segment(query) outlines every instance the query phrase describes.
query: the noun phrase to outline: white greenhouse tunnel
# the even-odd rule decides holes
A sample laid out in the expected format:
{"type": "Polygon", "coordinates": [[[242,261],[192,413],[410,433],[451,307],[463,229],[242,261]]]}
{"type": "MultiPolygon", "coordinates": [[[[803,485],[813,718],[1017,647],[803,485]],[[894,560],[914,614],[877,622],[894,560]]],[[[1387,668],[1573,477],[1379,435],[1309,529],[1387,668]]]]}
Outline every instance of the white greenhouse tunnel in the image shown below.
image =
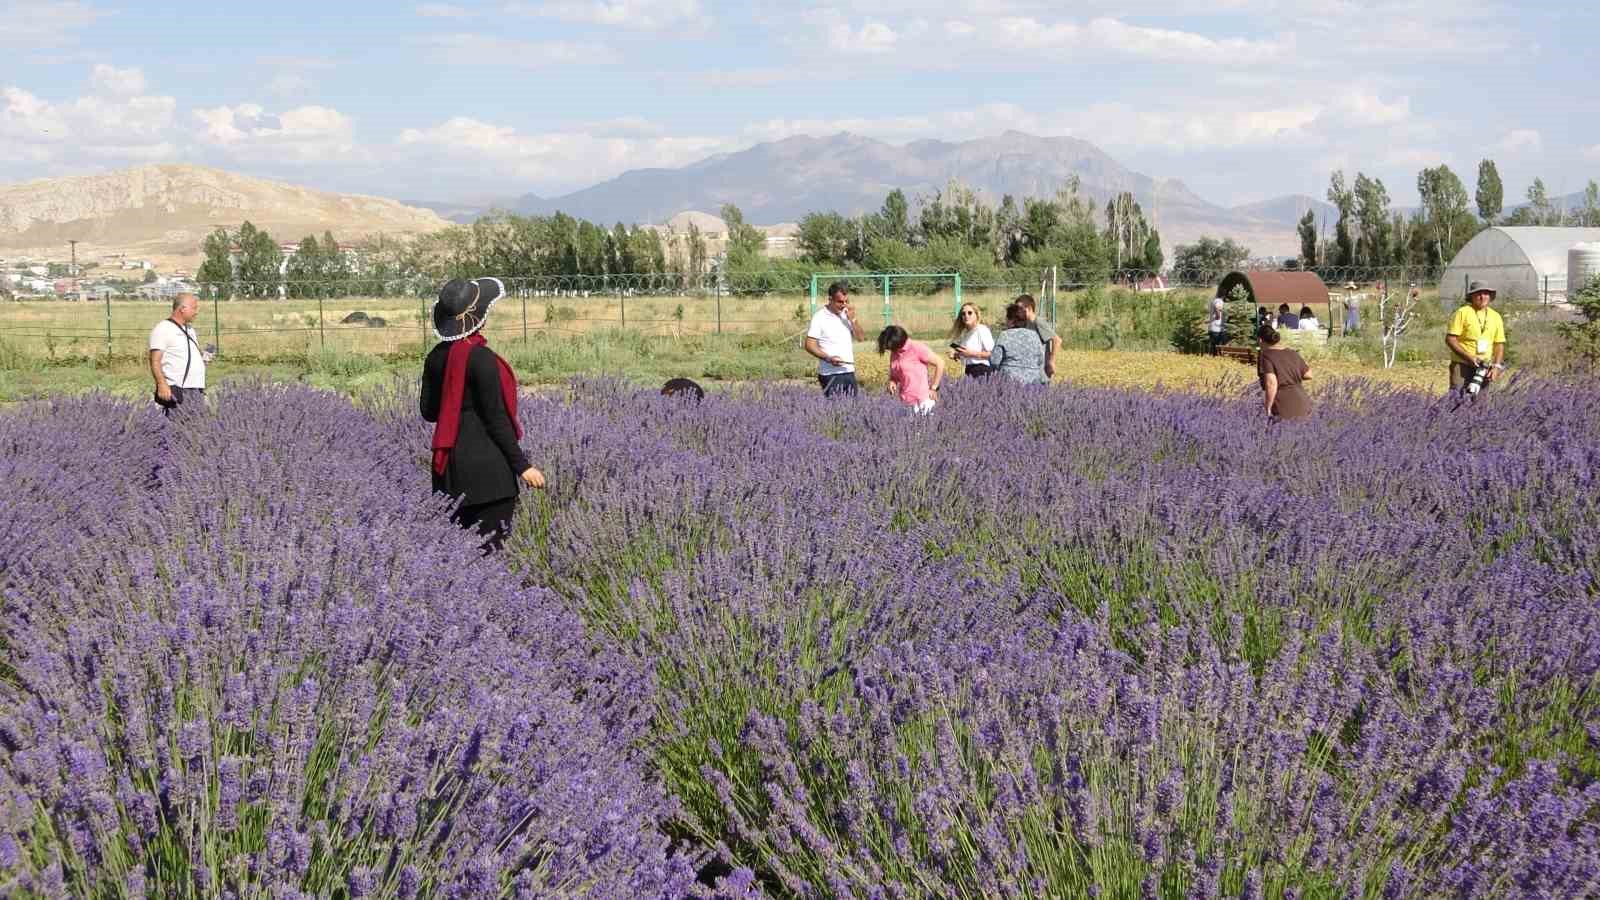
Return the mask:
{"type": "Polygon", "coordinates": [[[1482,281],[1496,290],[1501,299],[1559,302],[1567,298],[1569,257],[1588,258],[1583,252],[1572,254],[1575,245],[1600,242],[1600,228],[1560,227],[1491,227],[1474,236],[1456,255],[1442,275],[1439,287],[1440,298],[1447,303],[1464,299],[1466,285],[1472,281],[1482,281]]]}

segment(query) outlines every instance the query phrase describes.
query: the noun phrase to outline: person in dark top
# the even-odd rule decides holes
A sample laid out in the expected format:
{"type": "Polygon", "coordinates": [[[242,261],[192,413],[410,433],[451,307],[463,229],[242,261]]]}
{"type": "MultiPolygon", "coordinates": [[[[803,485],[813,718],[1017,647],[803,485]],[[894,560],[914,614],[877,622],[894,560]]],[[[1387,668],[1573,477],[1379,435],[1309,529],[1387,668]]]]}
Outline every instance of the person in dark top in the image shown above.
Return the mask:
{"type": "Polygon", "coordinates": [[[1310,367],[1295,349],[1281,346],[1281,334],[1269,325],[1264,325],[1257,331],[1261,349],[1258,354],[1258,377],[1264,392],[1264,408],[1268,415],[1276,419],[1287,420],[1308,416],[1311,411],[1311,401],[1303,386],[1303,382],[1311,377],[1310,367]]]}
{"type": "Polygon", "coordinates": [[[670,379],[665,383],[660,392],[664,396],[669,396],[681,399],[689,399],[698,402],[704,399],[705,393],[703,388],[691,379],[679,377],[670,379]]]}
{"type": "Polygon", "coordinates": [[[520,447],[521,429],[516,416],[517,384],[509,365],[489,348],[481,332],[492,304],[504,294],[504,286],[497,278],[455,279],[444,285],[433,308],[434,330],[440,341],[425,359],[419,409],[425,421],[436,423],[432,443],[432,488],[460,501],[451,520],[485,537],[484,552],[498,551],[508,535],[518,496],[519,480],[531,488],[543,488],[546,480],[520,447]]]}
{"type": "Polygon", "coordinates": [[[1299,326],[1299,317],[1291,311],[1291,309],[1287,303],[1281,303],[1278,309],[1278,314],[1275,328],[1280,331],[1288,331],[1297,330],[1299,326]]]}

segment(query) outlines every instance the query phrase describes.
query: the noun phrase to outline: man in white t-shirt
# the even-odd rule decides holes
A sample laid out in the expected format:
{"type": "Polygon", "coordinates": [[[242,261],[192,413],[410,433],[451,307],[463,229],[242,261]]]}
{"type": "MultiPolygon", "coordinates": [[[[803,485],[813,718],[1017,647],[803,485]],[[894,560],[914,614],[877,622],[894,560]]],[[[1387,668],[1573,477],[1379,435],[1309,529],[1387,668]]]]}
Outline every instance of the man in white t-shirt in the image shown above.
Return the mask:
{"type": "Polygon", "coordinates": [[[853,343],[864,339],[862,329],[854,317],[849,301],[847,285],[843,281],[830,284],[827,305],[813,315],[803,341],[805,351],[819,360],[818,379],[826,397],[842,393],[854,393],[857,389],[854,360],[853,343]]]}
{"type": "Polygon", "coordinates": [[[198,313],[198,298],[192,294],[181,294],[174,299],[171,316],[154,325],[149,338],[150,367],[155,383],[155,402],[169,410],[189,400],[204,400],[206,365],[212,355],[201,349],[191,323],[198,313]]]}

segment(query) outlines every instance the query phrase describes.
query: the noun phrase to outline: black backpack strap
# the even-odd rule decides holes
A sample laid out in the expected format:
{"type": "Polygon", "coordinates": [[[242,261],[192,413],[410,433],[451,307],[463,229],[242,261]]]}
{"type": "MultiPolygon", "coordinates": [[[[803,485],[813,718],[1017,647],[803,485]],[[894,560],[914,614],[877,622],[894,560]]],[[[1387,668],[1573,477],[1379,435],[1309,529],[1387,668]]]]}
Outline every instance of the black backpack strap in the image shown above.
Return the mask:
{"type": "MultiPolygon", "coordinates": [[[[181,376],[180,381],[186,382],[192,363],[193,346],[195,342],[193,338],[189,333],[187,329],[169,317],[166,321],[176,326],[185,339],[186,357],[186,363],[183,375],[181,376]]],[[[181,383],[178,387],[182,388],[181,383]]]]}

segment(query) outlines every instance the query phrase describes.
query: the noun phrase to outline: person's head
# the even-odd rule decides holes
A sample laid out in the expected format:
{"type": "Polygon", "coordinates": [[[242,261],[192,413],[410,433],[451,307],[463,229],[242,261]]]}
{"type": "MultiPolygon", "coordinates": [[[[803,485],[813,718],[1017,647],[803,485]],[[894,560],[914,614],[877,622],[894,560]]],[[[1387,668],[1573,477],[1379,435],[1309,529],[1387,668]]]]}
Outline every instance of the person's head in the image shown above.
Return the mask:
{"type": "Polygon", "coordinates": [[[908,334],[903,327],[896,325],[889,325],[882,330],[878,336],[877,343],[879,353],[896,353],[905,347],[908,341],[908,334]]]}
{"type": "Polygon", "coordinates": [[[441,341],[455,341],[469,337],[482,329],[492,306],[505,292],[504,284],[497,278],[485,277],[471,280],[455,279],[448,282],[441,288],[432,313],[434,331],[441,341]]]}
{"type": "Polygon", "coordinates": [[[1287,303],[1281,303],[1277,311],[1280,316],[1289,314],[1291,313],[1291,309],[1287,303]]]}
{"type": "Polygon", "coordinates": [[[1298,314],[1300,318],[1310,318],[1315,317],[1311,307],[1303,305],[1298,314]]]}
{"type": "Polygon", "coordinates": [[[1018,327],[1025,326],[1028,321],[1028,311],[1026,306],[1019,301],[1014,301],[1006,307],[1005,314],[1008,327],[1018,327]]]}
{"type": "Polygon", "coordinates": [[[1018,305],[1022,307],[1024,311],[1025,321],[1033,321],[1036,316],[1036,304],[1035,299],[1030,295],[1025,293],[1018,296],[1014,302],[1018,305]]]}
{"type": "Polygon", "coordinates": [[[981,312],[973,303],[963,303],[959,309],[952,327],[952,334],[956,336],[964,334],[983,322],[981,312]]]}
{"type": "Polygon", "coordinates": [[[828,299],[827,304],[828,309],[836,314],[841,313],[849,304],[848,296],[849,292],[848,285],[843,281],[837,281],[829,285],[827,295],[828,299]]]}
{"type": "Polygon", "coordinates": [[[1264,323],[1257,329],[1257,336],[1262,345],[1272,347],[1281,341],[1281,335],[1271,324],[1264,323]]]}
{"type": "Polygon", "coordinates": [[[1477,281],[1472,281],[1469,286],[1467,294],[1467,302],[1476,310],[1484,310],[1495,297],[1496,292],[1485,283],[1477,281]]]}
{"type": "Polygon", "coordinates": [[[691,379],[679,377],[668,380],[659,392],[663,395],[680,399],[688,399],[697,402],[703,400],[705,393],[703,388],[691,379]]]}
{"type": "Polygon", "coordinates": [[[183,293],[174,297],[172,307],[172,317],[174,321],[186,325],[196,317],[198,310],[198,297],[191,293],[183,293]]]}

